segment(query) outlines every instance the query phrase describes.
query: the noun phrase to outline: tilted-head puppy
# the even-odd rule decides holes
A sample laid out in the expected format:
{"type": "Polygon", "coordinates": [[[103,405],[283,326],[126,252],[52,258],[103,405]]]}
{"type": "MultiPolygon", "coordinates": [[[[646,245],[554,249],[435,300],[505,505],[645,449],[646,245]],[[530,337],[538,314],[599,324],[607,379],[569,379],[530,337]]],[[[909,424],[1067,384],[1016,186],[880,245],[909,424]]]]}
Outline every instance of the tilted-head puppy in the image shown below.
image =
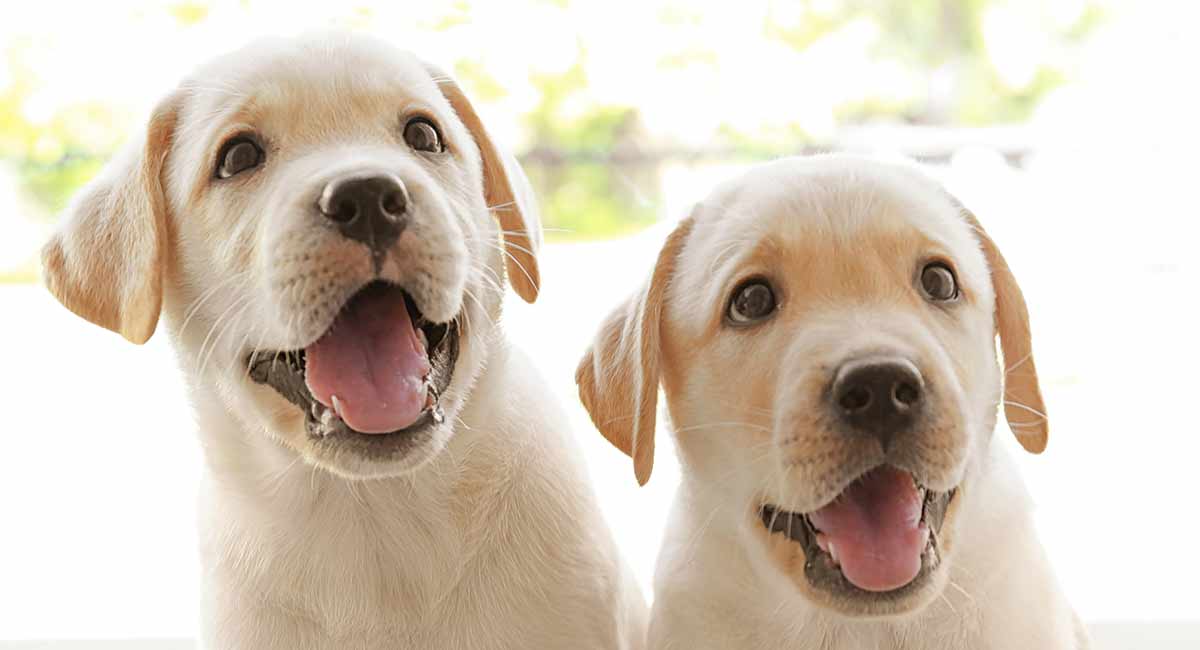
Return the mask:
{"type": "Polygon", "coordinates": [[[83,192],[43,254],[47,280],[56,297],[77,313],[140,344],[150,337],[162,311],[198,411],[208,470],[203,496],[204,638],[212,648],[639,648],[644,607],[609,538],[562,416],[526,359],[507,344],[499,323],[505,278],[529,302],[537,296],[539,226],[521,169],[498,152],[457,84],[409,55],[357,37],[327,36],[259,43],[204,66],[158,106],[141,141],[83,192]]]}
{"type": "Polygon", "coordinates": [[[577,373],[581,396],[600,432],[632,457],[639,482],[649,479],[653,456],[656,394],[662,382],[684,476],[659,562],[649,642],[652,648],[779,648],[847,649],[1077,648],[1086,642],[1034,536],[1027,497],[993,432],[998,403],[1003,401],[1011,428],[1027,451],[1040,452],[1046,444],[1047,427],[1031,350],[1026,306],[1001,253],[970,214],[935,183],[907,167],[836,155],[775,161],[717,189],[669,237],[647,286],[607,320],[577,373]],[[993,341],[998,333],[1007,370],[1002,374],[993,341]]]}

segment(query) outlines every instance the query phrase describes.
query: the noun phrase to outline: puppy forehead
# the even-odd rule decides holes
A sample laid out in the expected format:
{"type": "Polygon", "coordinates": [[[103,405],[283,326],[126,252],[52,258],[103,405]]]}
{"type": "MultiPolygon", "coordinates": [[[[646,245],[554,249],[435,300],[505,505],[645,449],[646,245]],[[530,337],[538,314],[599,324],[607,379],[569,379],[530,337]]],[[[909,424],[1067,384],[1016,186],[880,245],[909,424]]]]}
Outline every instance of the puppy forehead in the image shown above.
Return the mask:
{"type": "Polygon", "coordinates": [[[783,159],[754,168],[745,175],[719,186],[695,211],[696,225],[681,264],[685,280],[699,281],[734,273],[764,247],[773,249],[778,256],[826,254],[830,256],[870,255],[877,241],[908,242],[910,247],[929,246],[950,257],[962,281],[981,290],[991,289],[986,265],[977,240],[952,199],[936,182],[910,166],[839,154],[783,159]]]}
{"type": "Polygon", "coordinates": [[[453,114],[432,77],[416,56],[370,38],[333,36],[262,40],[220,57],[198,69],[183,85],[189,94],[188,123],[198,128],[245,124],[270,128],[276,137],[326,139],[336,133],[379,124],[380,118],[395,115],[397,120],[404,109],[416,106],[442,114],[453,114]]]}
{"type": "MultiPolygon", "coordinates": [[[[219,82],[232,91],[251,91],[268,98],[279,93],[290,93],[308,86],[323,89],[352,90],[356,88],[388,87],[396,85],[423,86],[435,93],[433,82],[417,58],[411,53],[370,38],[359,36],[336,35],[287,39],[263,39],[219,57],[198,69],[195,76],[199,79],[219,82]]],[[[298,97],[303,102],[314,98],[298,97]]]]}

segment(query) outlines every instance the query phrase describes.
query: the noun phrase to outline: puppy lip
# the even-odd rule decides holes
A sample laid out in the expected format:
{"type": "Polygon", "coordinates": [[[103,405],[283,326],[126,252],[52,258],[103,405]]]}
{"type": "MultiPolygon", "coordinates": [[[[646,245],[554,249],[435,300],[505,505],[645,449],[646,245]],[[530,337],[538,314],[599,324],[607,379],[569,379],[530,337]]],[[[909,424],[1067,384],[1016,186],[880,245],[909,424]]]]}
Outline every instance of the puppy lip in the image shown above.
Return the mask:
{"type": "Polygon", "coordinates": [[[920,524],[928,529],[928,538],[921,554],[921,566],[916,576],[906,584],[888,591],[868,591],[855,586],[844,575],[833,549],[809,515],[834,502],[844,493],[845,489],[820,507],[806,512],[792,512],[765,501],[757,506],[757,518],[769,537],[780,535],[789,542],[799,544],[805,556],[804,572],[808,583],[814,588],[841,597],[862,600],[899,600],[918,590],[941,564],[942,550],[939,546],[939,537],[949,504],[957,494],[958,486],[942,492],[930,490],[914,478],[922,497],[920,524]]]}
{"type": "MultiPolygon", "coordinates": [[[[355,431],[340,418],[335,407],[322,404],[313,395],[306,382],[305,347],[284,351],[252,350],[246,354],[247,375],[256,383],[269,386],[305,413],[305,429],[310,439],[320,446],[335,446],[349,447],[369,458],[399,457],[428,438],[431,429],[445,421],[440,400],[451,381],[458,355],[461,326],[456,319],[443,323],[432,323],[425,318],[408,292],[404,291],[405,306],[414,325],[425,342],[431,368],[425,382],[427,393],[425,407],[416,421],[400,430],[370,434],[355,431]]],[[[378,290],[388,283],[373,281],[365,285],[348,298],[340,311],[362,292],[378,290]]]]}

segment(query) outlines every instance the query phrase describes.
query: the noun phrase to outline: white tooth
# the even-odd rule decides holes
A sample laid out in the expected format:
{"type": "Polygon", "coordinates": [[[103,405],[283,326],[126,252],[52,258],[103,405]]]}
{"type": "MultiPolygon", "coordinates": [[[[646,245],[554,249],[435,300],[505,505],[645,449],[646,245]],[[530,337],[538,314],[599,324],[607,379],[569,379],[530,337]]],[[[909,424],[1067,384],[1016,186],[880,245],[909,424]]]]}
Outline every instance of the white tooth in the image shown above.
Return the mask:
{"type": "Polygon", "coordinates": [[[838,556],[835,544],[832,540],[828,540],[828,552],[832,559],[835,565],[840,566],[840,562],[838,556]]]}
{"type": "Polygon", "coordinates": [[[815,539],[818,546],[821,550],[827,552],[829,551],[828,547],[829,541],[828,536],[817,532],[815,539]]]}
{"type": "Polygon", "coordinates": [[[421,345],[422,349],[427,349],[428,345],[427,337],[424,330],[418,328],[416,331],[417,337],[421,345]]]}
{"type": "Polygon", "coordinates": [[[342,413],[342,403],[335,393],[331,398],[334,413],[340,418],[344,419],[342,413]]]}

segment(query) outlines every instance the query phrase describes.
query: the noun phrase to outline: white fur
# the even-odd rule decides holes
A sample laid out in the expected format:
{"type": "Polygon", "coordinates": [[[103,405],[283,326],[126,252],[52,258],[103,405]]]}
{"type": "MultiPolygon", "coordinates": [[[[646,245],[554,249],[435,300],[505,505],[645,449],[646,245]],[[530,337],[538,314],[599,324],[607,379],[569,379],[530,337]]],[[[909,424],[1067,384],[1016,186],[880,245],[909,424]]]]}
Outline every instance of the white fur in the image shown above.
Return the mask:
{"type": "Polygon", "coordinates": [[[411,477],[353,482],[295,460],[295,455],[236,425],[216,399],[201,400],[199,410],[211,468],[203,498],[201,550],[205,574],[204,615],[206,642],[213,648],[295,649],[300,648],[641,648],[645,607],[608,534],[584,477],[583,464],[559,408],[546,402],[546,388],[521,353],[497,342],[446,449],[411,477]]]}
{"type": "MultiPolygon", "coordinates": [[[[639,481],[649,479],[651,459],[643,432],[653,427],[653,398],[660,375],[683,477],[658,561],[648,646],[656,650],[1062,649],[1087,647],[1086,635],[1057,585],[1034,531],[1029,497],[994,431],[1002,373],[995,347],[995,295],[982,231],[975,232],[955,201],[917,168],[840,155],[775,160],[717,188],[667,240],[650,284],[610,317],[579,369],[581,395],[601,433],[633,457],[639,481]],[[762,503],[807,513],[830,502],[864,471],[885,462],[905,468],[934,491],[959,490],[939,537],[940,563],[917,588],[895,602],[868,596],[829,596],[806,581],[799,544],[767,532],[757,514],[762,503]],[[885,450],[872,439],[839,431],[826,414],[827,387],[839,363],[880,351],[912,360],[935,389],[928,426],[885,450]],[[722,319],[736,286],[756,275],[772,281],[780,308],[770,319],[745,329],[727,325],[722,319]],[[920,294],[916,278],[929,259],[949,259],[966,296],[946,309],[930,303],[920,294]]],[[[1033,424],[1015,423],[1017,437],[1044,430],[1045,421],[1024,413],[1033,424]]],[[[1005,359],[1009,363],[1033,371],[1032,359],[1005,359]]]]}
{"type": "Polygon", "coordinates": [[[770,650],[785,648],[800,650],[1002,650],[1086,649],[1086,634],[1056,583],[1032,524],[1030,502],[1012,462],[997,440],[992,442],[985,458],[979,459],[974,469],[971,503],[963,508],[958,545],[946,587],[933,602],[913,614],[877,619],[854,619],[821,608],[805,600],[791,584],[773,575],[745,544],[737,530],[724,529],[713,515],[712,490],[697,486],[694,478],[685,477],[676,497],[670,524],[658,561],[648,647],[657,650],[709,649],[770,650]]]}
{"type": "Polygon", "coordinates": [[[506,270],[530,271],[522,297],[536,297],[535,256],[540,227],[524,175],[506,158],[512,205],[485,205],[484,185],[504,185],[484,173],[488,137],[450,97],[453,81],[409,55],[369,39],[336,35],[264,41],[222,57],[193,74],[156,110],[148,136],[77,200],[63,228],[46,248],[48,284],[68,308],[139,343],[150,336],[161,310],[189,385],[207,461],[200,511],[203,576],[203,643],[216,650],[576,648],[641,649],[645,622],[644,604],[608,533],[565,418],[525,356],[508,345],[499,320],[506,270]],[[246,375],[249,353],[303,347],[320,337],[349,296],[376,276],[402,285],[435,322],[457,317],[465,329],[452,383],[440,398],[447,418],[401,458],[365,458],[306,436],[299,409],[246,375]],[[376,169],[396,174],[409,189],[411,224],[377,270],[365,246],[342,238],[314,208],[327,180],[345,172],[376,169]],[[263,166],[228,179],[213,179],[220,144],[245,131],[258,135],[268,153],[263,166]],[[432,117],[448,142],[446,153],[417,153],[405,144],[402,127],[414,114],[432,117]],[[528,243],[512,248],[513,229],[523,229],[528,243]]]}

